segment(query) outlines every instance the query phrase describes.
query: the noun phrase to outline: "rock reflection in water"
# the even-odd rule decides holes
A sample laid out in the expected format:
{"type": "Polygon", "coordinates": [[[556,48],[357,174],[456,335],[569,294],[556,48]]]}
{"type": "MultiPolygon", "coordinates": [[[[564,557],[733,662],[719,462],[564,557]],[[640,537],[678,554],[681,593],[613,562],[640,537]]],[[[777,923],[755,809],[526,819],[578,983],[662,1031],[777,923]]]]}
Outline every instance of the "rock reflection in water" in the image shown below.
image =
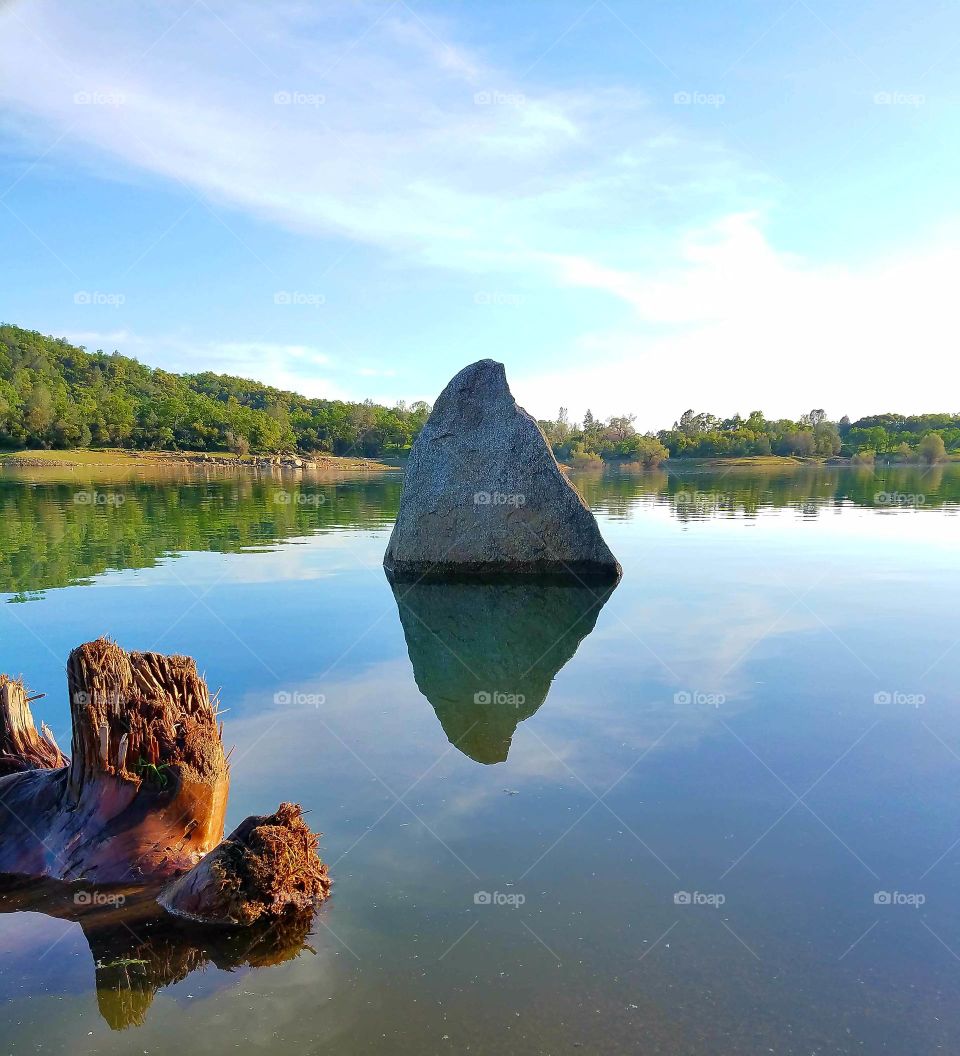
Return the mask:
{"type": "Polygon", "coordinates": [[[557,672],[573,657],[583,639],[594,629],[599,612],[616,586],[594,587],[566,581],[513,582],[493,582],[392,584],[417,685],[433,707],[450,742],[474,761],[489,764],[506,761],[516,725],[533,715],[544,702],[557,672]]]}
{"type": "Polygon", "coordinates": [[[164,986],[170,985],[211,964],[225,971],[243,966],[263,967],[289,961],[305,949],[315,912],[290,913],[276,921],[235,928],[198,925],[180,921],[163,912],[155,900],[156,892],[141,888],[87,888],[80,885],[0,874],[0,913],[35,912],[80,924],[89,946],[95,967],[97,1002],[102,1017],[114,1031],[143,1024],[156,993],[164,986]]]}

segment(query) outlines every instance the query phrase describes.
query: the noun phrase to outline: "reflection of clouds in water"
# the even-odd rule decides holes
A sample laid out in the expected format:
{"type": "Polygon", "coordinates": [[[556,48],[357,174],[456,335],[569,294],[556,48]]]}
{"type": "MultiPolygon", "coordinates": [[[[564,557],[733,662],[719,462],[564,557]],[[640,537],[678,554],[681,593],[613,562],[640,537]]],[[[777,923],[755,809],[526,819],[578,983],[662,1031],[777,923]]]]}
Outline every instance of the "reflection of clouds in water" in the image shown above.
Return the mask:
{"type": "MultiPolygon", "coordinates": [[[[679,598],[665,598],[658,602],[655,614],[643,610],[622,614],[623,621],[649,644],[670,670],[666,670],[659,660],[649,657],[653,666],[667,686],[674,686],[674,690],[696,690],[725,694],[732,698],[743,686],[742,662],[747,662],[755,650],[767,651],[780,639],[816,630],[821,627],[815,616],[786,594],[777,599],[745,591],[735,596],[727,595],[723,605],[690,608],[679,598]]],[[[617,644],[622,647],[633,638],[624,628],[617,644]]],[[[637,652],[644,648],[637,642],[637,652]]]]}
{"type": "MultiPolygon", "coordinates": [[[[446,832],[504,797],[503,788],[515,785],[577,785],[570,771],[595,791],[603,791],[674,723],[678,724],[653,752],[685,750],[721,729],[720,722],[754,705],[756,685],[748,679],[751,660],[765,652],[763,643],[739,666],[727,670],[765,634],[786,608],[749,594],[729,611],[712,608],[691,620],[691,610],[677,601],[648,606],[635,600],[639,631],[683,678],[679,685],[622,624],[631,622],[631,612],[602,613],[597,627],[557,676],[540,711],[518,726],[508,761],[488,768],[472,763],[451,746],[416,685],[406,655],[397,655],[349,674],[349,658],[329,676],[266,688],[240,701],[224,735],[228,743],[238,744],[234,762],[234,792],[238,817],[252,804],[284,796],[316,808],[316,824],[327,832],[328,857],[332,859],[359,837],[395,800],[375,775],[400,795],[420,779],[409,802],[428,825],[446,832]],[[292,692],[301,703],[263,706],[276,692],[292,692]],[[698,692],[725,694],[721,709],[692,695],[698,692]],[[633,686],[629,699],[623,696],[623,685],[633,686]],[[692,699],[676,698],[686,690],[692,699]]],[[[773,632],[773,640],[809,632],[818,626],[815,617],[801,609],[782,619],[773,632]]],[[[395,805],[383,826],[418,825],[402,805],[395,805]]],[[[364,839],[365,855],[372,855],[377,841],[364,839]]]]}
{"type": "MultiPolygon", "coordinates": [[[[225,741],[238,745],[233,760],[233,809],[240,817],[249,803],[281,796],[300,799],[306,808],[315,808],[312,822],[326,833],[323,852],[330,861],[345,850],[396,801],[376,776],[401,797],[419,779],[407,802],[430,827],[445,829],[503,794],[505,776],[551,778],[556,762],[543,752],[541,765],[532,767],[525,747],[520,766],[485,768],[464,757],[448,742],[428,702],[419,694],[406,655],[370,665],[358,674],[309,681],[295,688],[304,698],[323,696],[323,705],[261,706],[267,691],[240,703],[245,717],[226,725],[225,741]]],[[[419,824],[401,803],[393,807],[382,832],[405,822],[409,828],[419,824]]],[[[374,854],[376,839],[364,840],[364,855],[374,854]]]]}
{"type": "Polygon", "coordinates": [[[240,778],[240,758],[245,782],[269,780],[276,773],[285,772],[296,778],[309,774],[321,757],[337,777],[364,769],[350,749],[376,769],[380,763],[399,785],[406,776],[411,783],[418,775],[416,768],[419,757],[434,747],[439,755],[447,745],[429,710],[423,715],[422,700],[410,675],[405,655],[370,663],[352,672],[348,657],[329,675],[264,686],[237,701],[238,717],[227,724],[224,737],[238,745],[232,765],[240,778]],[[283,704],[283,694],[289,694],[295,699],[283,704]],[[274,696],[280,694],[281,703],[274,703],[274,696]]]}
{"type": "Polygon", "coordinates": [[[85,953],[87,944],[79,925],[50,917],[42,913],[0,913],[0,952],[6,972],[15,974],[28,990],[34,993],[39,989],[29,985],[33,979],[45,980],[51,976],[56,976],[61,987],[67,981],[72,988],[82,990],[88,987],[87,971],[79,956],[85,953]]]}
{"type": "Polygon", "coordinates": [[[319,537],[293,538],[232,554],[191,552],[174,554],[161,558],[157,566],[135,572],[109,570],[92,579],[91,587],[152,588],[166,586],[182,587],[186,581],[194,591],[219,584],[234,585],[315,580],[355,573],[381,576],[382,556],[387,533],[358,532],[332,533],[319,537]]]}

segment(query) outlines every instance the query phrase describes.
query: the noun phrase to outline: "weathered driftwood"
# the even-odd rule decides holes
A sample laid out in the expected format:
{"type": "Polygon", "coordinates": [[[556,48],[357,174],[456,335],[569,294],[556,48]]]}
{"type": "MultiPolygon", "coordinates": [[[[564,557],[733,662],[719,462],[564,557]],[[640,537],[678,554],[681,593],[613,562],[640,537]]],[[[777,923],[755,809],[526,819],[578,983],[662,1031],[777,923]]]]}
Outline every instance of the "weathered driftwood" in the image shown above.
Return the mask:
{"type": "Polygon", "coordinates": [[[66,765],[68,761],[59,748],[49,728],[42,724],[40,735],[36,730],[29,705],[29,699],[23,681],[10,679],[5,675],[0,675],[0,776],[25,770],[55,768],[66,765]]]}
{"type": "Polygon", "coordinates": [[[192,658],[151,653],[127,653],[105,638],[74,649],[67,666],[72,724],[72,760],[66,760],[49,735],[37,736],[22,683],[3,680],[0,749],[9,769],[0,784],[0,872],[111,884],[151,884],[188,877],[161,901],[165,907],[193,919],[246,924],[325,897],[329,889],[325,868],[316,857],[316,839],[301,821],[299,807],[284,803],[273,818],[249,818],[220,849],[230,780],[215,706],[192,658]],[[220,865],[214,869],[204,857],[217,848],[220,865]],[[269,853],[261,845],[269,828],[269,853]],[[243,847],[244,835],[252,838],[249,850],[243,847]]]}
{"type": "Polygon", "coordinates": [[[128,653],[104,639],[77,647],[68,658],[67,673],[72,722],[72,757],[68,766],[27,770],[2,779],[0,801],[4,807],[0,863],[1,871],[105,883],[131,882],[176,875],[190,868],[222,838],[229,780],[213,704],[192,659],[145,653],[128,653]]]}

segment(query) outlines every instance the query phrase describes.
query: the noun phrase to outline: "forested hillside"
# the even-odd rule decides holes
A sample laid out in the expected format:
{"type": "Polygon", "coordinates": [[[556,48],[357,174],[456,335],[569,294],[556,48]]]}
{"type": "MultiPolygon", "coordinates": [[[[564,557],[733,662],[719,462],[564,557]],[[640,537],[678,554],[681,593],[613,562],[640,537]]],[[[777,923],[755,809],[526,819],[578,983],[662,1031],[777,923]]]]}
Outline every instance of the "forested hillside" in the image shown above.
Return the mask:
{"type": "MultiPolygon", "coordinates": [[[[125,355],[86,351],[65,341],[9,325],[0,325],[0,449],[98,447],[208,451],[271,452],[295,451],[373,456],[406,452],[431,411],[423,402],[389,408],[374,404],[308,398],[254,381],[209,372],[179,375],[148,367],[125,355]]],[[[867,462],[878,456],[887,460],[936,462],[960,453],[960,414],[876,415],[852,422],[846,417],[831,422],[823,410],[814,410],[796,419],[768,419],[759,411],[726,419],[688,409],[672,427],[656,434],[637,432],[634,415],[615,416],[603,422],[587,411],[583,423],[571,422],[563,408],[556,419],[539,422],[559,459],[579,465],[619,459],[654,466],[666,458],[786,455],[805,457],[850,456],[867,462]]]]}
{"type": "Polygon", "coordinates": [[[59,448],[111,446],[145,449],[219,450],[276,452],[286,450],[315,451],[372,456],[407,449],[430,411],[425,403],[387,408],[373,404],[311,399],[254,381],[209,373],[179,375],[148,367],[125,355],[88,352],[65,341],[7,324],[0,326],[0,448],[59,448]]]}

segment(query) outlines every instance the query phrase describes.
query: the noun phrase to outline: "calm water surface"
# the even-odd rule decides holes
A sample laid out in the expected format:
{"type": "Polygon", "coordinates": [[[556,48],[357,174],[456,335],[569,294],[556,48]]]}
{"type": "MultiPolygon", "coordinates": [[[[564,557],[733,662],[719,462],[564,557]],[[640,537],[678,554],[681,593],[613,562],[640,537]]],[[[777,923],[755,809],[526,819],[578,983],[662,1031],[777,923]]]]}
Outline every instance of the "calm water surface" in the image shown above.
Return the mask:
{"type": "Polygon", "coordinates": [[[46,695],[34,712],[70,742],[63,662],[74,645],[106,633],[126,648],[193,654],[223,698],[228,746],[235,743],[229,825],[293,798],[309,809],[336,886],[308,938],[144,933],[133,919],[109,936],[87,936],[54,891],[7,892],[0,900],[0,1030],[5,1052],[135,1053],[556,1054],[957,1053],[960,1043],[960,466],[927,471],[725,470],[577,476],[625,573],[612,593],[563,586],[391,589],[379,565],[400,496],[399,473],[332,478],[74,476],[62,469],[0,473],[0,667],[46,695]]]}

